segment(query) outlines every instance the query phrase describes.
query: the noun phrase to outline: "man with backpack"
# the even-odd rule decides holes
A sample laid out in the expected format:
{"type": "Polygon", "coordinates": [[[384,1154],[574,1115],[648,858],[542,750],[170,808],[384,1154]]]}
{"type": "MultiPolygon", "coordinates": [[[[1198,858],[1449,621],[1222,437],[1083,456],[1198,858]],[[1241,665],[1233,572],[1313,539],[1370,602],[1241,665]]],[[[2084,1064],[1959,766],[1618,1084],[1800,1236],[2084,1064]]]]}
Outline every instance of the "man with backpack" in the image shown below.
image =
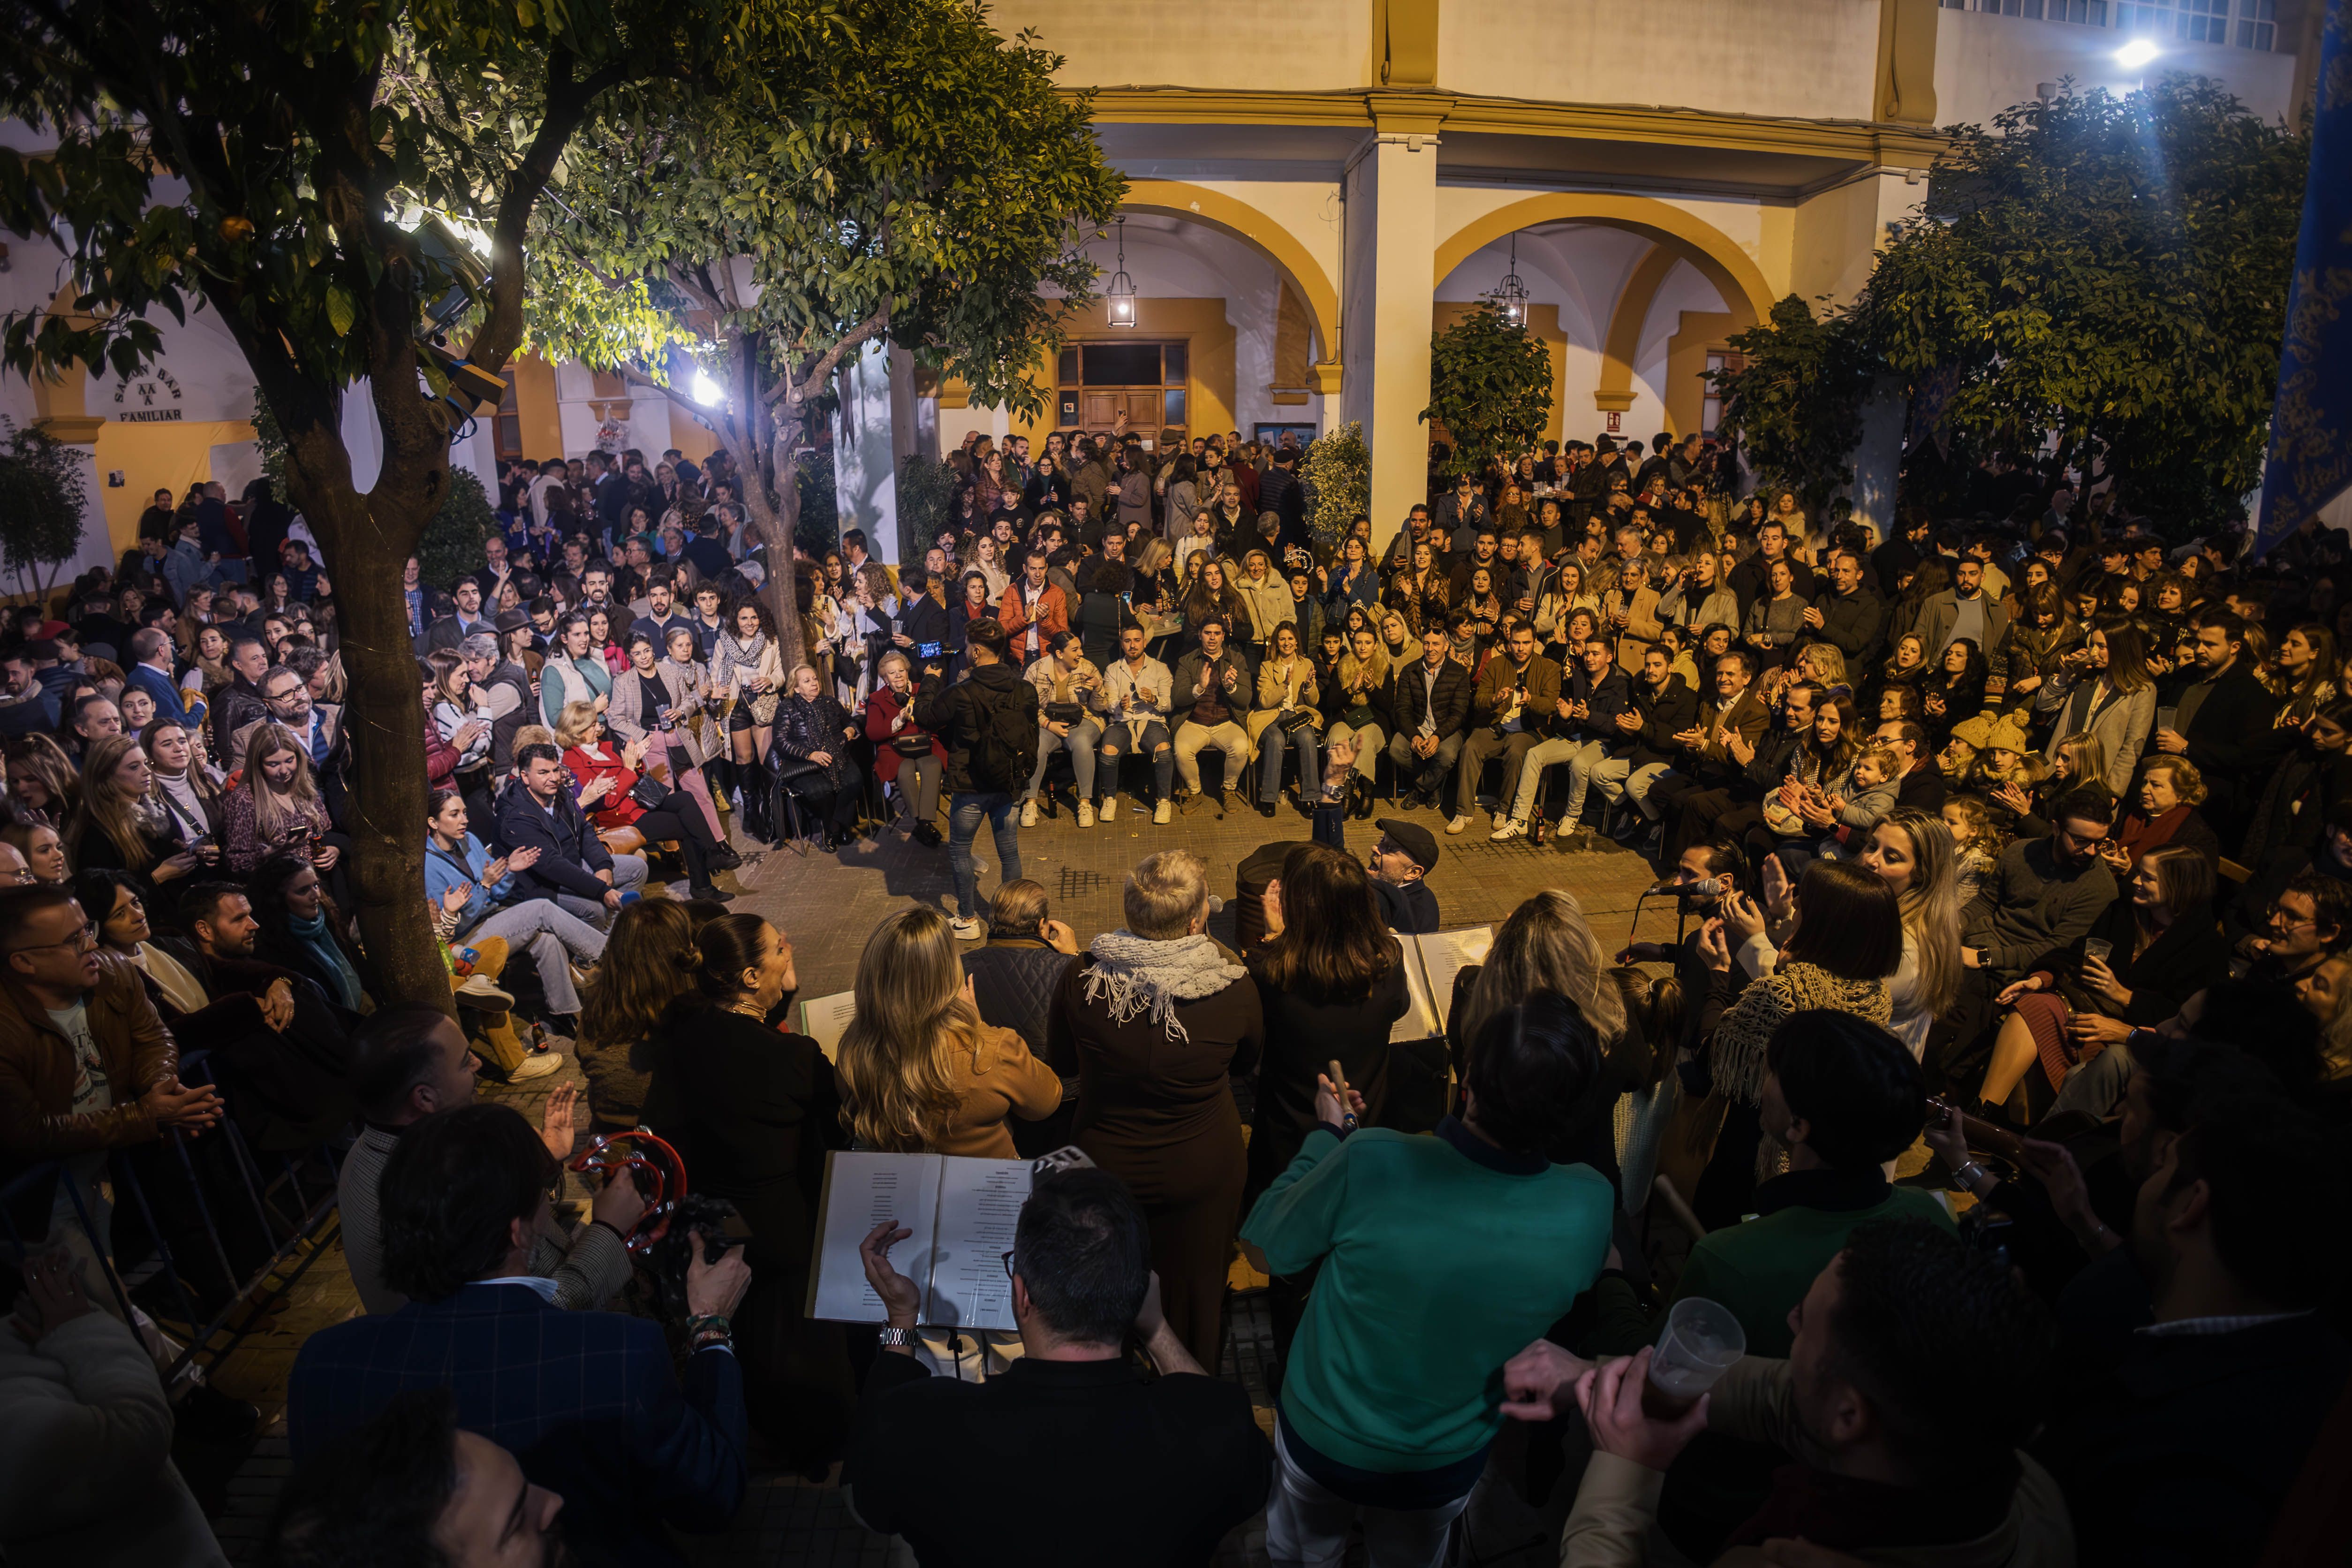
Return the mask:
{"type": "Polygon", "coordinates": [[[1004,661],[1010,637],[997,618],[981,617],[966,626],[967,679],[950,687],[943,684],[943,664],[926,665],[915,706],[916,721],[949,749],[943,781],[951,803],[948,855],[955,881],[955,935],[961,940],[979,940],[988,930],[980,913],[971,847],[984,816],[992,824],[1000,859],[1000,886],[1021,878],[1017,805],[1034,764],[1039,710],[1036,689],[1004,661]]]}

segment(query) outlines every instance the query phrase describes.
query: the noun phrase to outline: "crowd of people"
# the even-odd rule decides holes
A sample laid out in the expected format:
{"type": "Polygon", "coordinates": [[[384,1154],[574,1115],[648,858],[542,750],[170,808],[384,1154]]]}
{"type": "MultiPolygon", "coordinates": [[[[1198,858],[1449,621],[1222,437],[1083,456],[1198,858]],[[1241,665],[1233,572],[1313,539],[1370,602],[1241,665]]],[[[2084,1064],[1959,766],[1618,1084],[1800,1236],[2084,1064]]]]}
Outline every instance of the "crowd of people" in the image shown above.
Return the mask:
{"type": "MultiPolygon", "coordinates": [[[[1564,1509],[1563,1563],[2255,1563],[2341,1554],[2347,1388],[2344,1142],[2352,1117],[2352,661],[2338,664],[2340,544],[2308,531],[2252,566],[2231,536],[2178,544],[2026,465],[1988,463],[1967,522],[1899,514],[1889,537],[1768,490],[1734,508],[1705,442],[1568,443],[1446,483],[1377,546],[1369,519],[1318,541],[1296,450],[1211,437],[1160,454],[1115,435],[966,444],[947,530],[894,568],[856,537],[794,571],[811,657],[784,669],[723,460],[518,465],[483,569],[409,593],[433,783],[422,887],[449,958],[448,996],[391,993],[352,921],[332,591],[267,491],[154,508],[137,558],[10,628],[0,904],[0,1148],[57,1172],[11,1218],[36,1237],[0,1355],[11,1475],[0,1543],[107,1560],[218,1560],[165,1447],[97,1434],[238,1423],[142,1311],[121,1322],[100,1263],[121,1224],[109,1162],[201,1199],[225,1118],[255,1150],[335,1152],[342,1248],[364,1311],[303,1343],[286,1392],[295,1463],[262,1548],[268,1562],[678,1562],[673,1533],[723,1531],[745,1499],[753,1436],[927,1563],[1199,1563],[1261,1509],[1276,1563],[1449,1562],[1481,1486],[1564,1509]],[[846,1148],[1049,1161],[1005,1256],[1015,1331],[927,1321],[903,1228],[882,1217],[859,1248],[879,1324],[811,1314],[826,1155],[846,1148]],[[713,874],[788,833],[896,832],[948,849],[953,909],[906,904],[867,935],[837,1048],[793,1031],[790,934],[729,904],[713,874]],[[1564,889],[1527,898],[1453,982],[1435,1078],[1391,1038],[1412,1003],[1401,936],[1443,930],[1449,845],[1473,830],[1559,848],[1561,882],[1608,838],[1650,858],[1683,935],[1611,951],[1564,889]],[[1126,875],[1118,926],[1080,939],[1019,856],[1067,760],[1078,828],[1118,818],[1132,757],[1158,824],[1205,807],[1312,818],[1230,944],[1211,931],[1211,867],[1190,847],[1160,847],[1126,875]],[[665,1248],[633,1177],[562,1186],[582,1136],[646,1128],[677,1150],[707,1209],[665,1248]],[[1272,1434],[1226,1380],[1235,1255],[1269,1280],[1272,1434]],[[1694,1399],[1663,1364],[1687,1300],[1736,1319],[1746,1353],[1694,1399]],[[556,1071],[567,1039],[583,1077],[531,1121],[476,1087],[556,1071]],[[983,898],[971,847],[986,823],[1002,871],[983,898]],[[1343,840],[1390,795],[1368,855],[1343,840]]],[[[191,1204],[162,1201],[133,1229],[185,1227],[191,1204]]]]}

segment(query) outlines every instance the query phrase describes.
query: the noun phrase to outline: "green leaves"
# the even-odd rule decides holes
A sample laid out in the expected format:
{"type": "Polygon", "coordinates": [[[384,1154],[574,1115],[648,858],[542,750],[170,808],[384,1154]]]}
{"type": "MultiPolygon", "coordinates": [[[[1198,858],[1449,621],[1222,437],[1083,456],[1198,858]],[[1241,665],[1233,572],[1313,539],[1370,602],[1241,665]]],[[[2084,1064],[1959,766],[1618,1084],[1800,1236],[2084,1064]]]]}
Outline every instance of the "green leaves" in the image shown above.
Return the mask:
{"type": "Polygon", "coordinates": [[[1454,445],[1444,469],[1451,475],[1479,474],[1488,463],[1531,447],[1548,426],[1552,398],[1552,372],[1547,349],[1524,326],[1509,323],[1491,301],[1485,301],[1460,321],[1433,335],[1430,404],[1419,418],[1443,424],[1454,445]]]}
{"type": "Polygon", "coordinates": [[[1767,486],[1792,489],[1809,511],[1819,511],[1853,476],[1847,460],[1861,437],[1860,413],[1874,381],[1876,361],[1857,318],[1839,312],[1818,321],[1803,300],[1793,294],[1775,303],[1768,321],[1727,340],[1745,357],[1743,369],[1706,373],[1724,401],[1720,429],[1737,437],[1767,486]]]}
{"type": "Polygon", "coordinates": [[[2175,76],[2124,98],[2067,85],[2054,99],[2006,110],[1991,129],[1962,127],[1934,176],[1927,214],[1897,229],[1858,309],[1867,337],[1889,367],[1916,385],[1932,377],[1949,391],[1944,423],[1963,443],[2036,449],[2052,438],[2179,536],[2235,519],[2258,471],[2275,380],[2308,146],[2303,135],[2256,120],[2215,82],[2175,76]]]}

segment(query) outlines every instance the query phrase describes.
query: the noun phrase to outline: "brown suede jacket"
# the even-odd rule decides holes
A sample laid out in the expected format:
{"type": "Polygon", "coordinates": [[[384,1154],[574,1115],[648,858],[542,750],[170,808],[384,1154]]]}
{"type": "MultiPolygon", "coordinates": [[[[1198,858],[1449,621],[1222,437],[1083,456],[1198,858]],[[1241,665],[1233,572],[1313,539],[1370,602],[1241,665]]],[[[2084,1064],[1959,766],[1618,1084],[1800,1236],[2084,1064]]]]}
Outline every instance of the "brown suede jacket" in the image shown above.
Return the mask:
{"type": "Polygon", "coordinates": [[[40,1006],[14,984],[0,983],[0,1153],[12,1163],[36,1161],[144,1142],[160,1136],[152,1116],[135,1102],[151,1088],[177,1077],[177,1045],[145,993],[138,966],[117,953],[99,952],[100,979],[85,1001],[88,1022],[111,1089],[111,1109],[77,1115],[72,1107],[76,1069],[72,1046],[40,1006]]]}

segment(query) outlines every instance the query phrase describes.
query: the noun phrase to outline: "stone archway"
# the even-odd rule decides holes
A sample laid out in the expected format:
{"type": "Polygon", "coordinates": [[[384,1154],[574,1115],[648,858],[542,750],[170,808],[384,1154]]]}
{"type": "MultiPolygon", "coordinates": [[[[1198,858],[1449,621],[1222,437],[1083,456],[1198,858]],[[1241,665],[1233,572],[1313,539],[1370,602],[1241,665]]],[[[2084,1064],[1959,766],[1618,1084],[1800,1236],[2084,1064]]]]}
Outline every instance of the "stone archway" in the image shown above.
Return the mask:
{"type": "MultiPolygon", "coordinates": [[[[1622,412],[1633,405],[1634,364],[1643,325],[1662,287],[1678,264],[1688,263],[1705,278],[1724,301],[1726,310],[1688,318],[1669,346],[1670,365],[1704,352],[1703,339],[1721,339],[1767,319],[1774,298],[1757,263],[1723,232],[1684,210],[1651,198],[1592,193],[1548,193],[1510,204],[1467,224],[1440,246],[1434,266],[1441,279],[1483,247],[1526,228],[1560,224],[1614,228],[1645,237],[1653,244],[1616,298],[1607,327],[1594,402],[1601,412],[1622,412]]],[[[1680,396],[1668,393],[1669,424],[1677,435],[1696,426],[1697,393],[1680,396]]]]}
{"type": "Polygon", "coordinates": [[[1156,213],[1206,226],[1263,254],[1292,289],[1307,311],[1320,354],[1311,366],[1314,392],[1334,396],[1340,391],[1339,310],[1338,292],[1324,268],[1288,229],[1265,213],[1220,191],[1185,182],[1140,180],[1130,182],[1122,211],[1156,213]]]}

